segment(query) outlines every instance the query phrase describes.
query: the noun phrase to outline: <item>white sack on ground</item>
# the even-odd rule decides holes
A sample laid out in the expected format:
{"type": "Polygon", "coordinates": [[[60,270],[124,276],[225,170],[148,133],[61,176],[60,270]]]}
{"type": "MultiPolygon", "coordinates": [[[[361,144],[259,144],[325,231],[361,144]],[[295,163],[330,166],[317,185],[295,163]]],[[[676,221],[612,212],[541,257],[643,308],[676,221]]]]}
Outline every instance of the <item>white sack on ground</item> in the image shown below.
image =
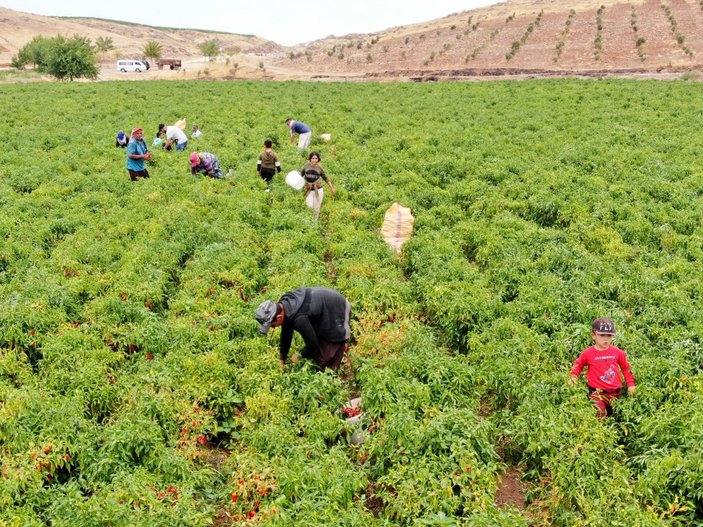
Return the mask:
{"type": "Polygon", "coordinates": [[[413,231],[414,219],[410,208],[403,207],[397,203],[393,203],[393,205],[386,211],[381,231],[383,237],[386,242],[396,253],[400,253],[402,249],[402,245],[408,240],[413,231]]]}

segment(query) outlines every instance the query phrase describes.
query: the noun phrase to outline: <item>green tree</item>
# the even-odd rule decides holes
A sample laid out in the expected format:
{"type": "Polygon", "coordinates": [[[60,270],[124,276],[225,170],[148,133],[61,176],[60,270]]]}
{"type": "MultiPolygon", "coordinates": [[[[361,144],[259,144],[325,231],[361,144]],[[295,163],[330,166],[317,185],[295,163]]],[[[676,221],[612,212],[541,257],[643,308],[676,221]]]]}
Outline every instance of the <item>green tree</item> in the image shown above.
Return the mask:
{"type": "Polygon", "coordinates": [[[70,39],[60,35],[52,39],[45,71],[60,80],[73,80],[82,77],[95,80],[98,74],[96,51],[87,37],[76,35],[70,39]]]}
{"type": "Polygon", "coordinates": [[[45,71],[46,66],[51,45],[53,39],[47,38],[41,35],[36,36],[28,43],[19,50],[17,55],[12,57],[12,66],[18,69],[22,69],[28,64],[33,64],[38,71],[45,71]]]}
{"type": "Polygon", "coordinates": [[[145,43],[142,49],[142,53],[147,59],[151,59],[154,61],[162,57],[162,45],[157,41],[152,40],[145,43]]]}
{"type": "Polygon", "coordinates": [[[114,49],[114,45],[112,37],[105,37],[99,36],[95,42],[95,46],[98,52],[102,54],[106,53],[113,49],[114,49]]]}
{"type": "Polygon", "coordinates": [[[214,40],[209,40],[202,43],[197,46],[203,55],[208,57],[212,62],[219,53],[219,45],[218,41],[213,39],[214,40]]]}

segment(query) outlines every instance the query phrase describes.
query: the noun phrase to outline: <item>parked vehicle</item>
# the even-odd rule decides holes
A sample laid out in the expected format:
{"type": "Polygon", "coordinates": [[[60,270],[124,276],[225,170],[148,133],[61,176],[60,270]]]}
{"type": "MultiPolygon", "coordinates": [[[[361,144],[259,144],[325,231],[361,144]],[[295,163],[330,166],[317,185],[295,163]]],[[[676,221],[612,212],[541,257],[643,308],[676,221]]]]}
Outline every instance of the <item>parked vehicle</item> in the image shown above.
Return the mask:
{"type": "Polygon", "coordinates": [[[164,66],[168,66],[170,70],[176,70],[181,68],[182,64],[181,59],[157,59],[156,63],[159,69],[163,69],[164,66]]]}
{"type": "Polygon", "coordinates": [[[148,70],[150,66],[146,62],[138,60],[125,59],[121,59],[116,62],[116,69],[121,72],[140,72],[148,70]]]}

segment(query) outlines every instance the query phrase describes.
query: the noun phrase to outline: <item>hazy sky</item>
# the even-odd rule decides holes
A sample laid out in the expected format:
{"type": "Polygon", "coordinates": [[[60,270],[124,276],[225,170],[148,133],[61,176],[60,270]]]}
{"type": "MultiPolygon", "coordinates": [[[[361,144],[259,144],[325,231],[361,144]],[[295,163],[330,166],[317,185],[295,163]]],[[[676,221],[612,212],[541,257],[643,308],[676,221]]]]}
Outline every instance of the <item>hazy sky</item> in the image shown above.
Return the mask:
{"type": "Polygon", "coordinates": [[[497,3],[496,0],[268,0],[259,1],[247,0],[169,0],[0,0],[0,7],[42,15],[95,17],[126,21],[155,26],[219,30],[233,33],[250,34],[269,39],[281,44],[290,45],[322,38],[333,34],[339,36],[351,33],[369,33],[400,25],[410,24],[438,18],[451,14],[497,3]]]}

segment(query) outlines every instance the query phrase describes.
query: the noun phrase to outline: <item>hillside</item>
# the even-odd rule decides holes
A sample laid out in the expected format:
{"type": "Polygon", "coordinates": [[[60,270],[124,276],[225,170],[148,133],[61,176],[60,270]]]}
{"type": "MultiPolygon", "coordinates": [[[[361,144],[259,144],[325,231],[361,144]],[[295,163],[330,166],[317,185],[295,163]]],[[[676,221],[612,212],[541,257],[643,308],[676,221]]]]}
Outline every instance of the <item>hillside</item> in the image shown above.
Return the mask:
{"type": "Polygon", "coordinates": [[[393,28],[383,32],[314,42],[293,51],[288,60],[290,66],[314,75],[324,71],[329,75],[349,74],[370,77],[451,77],[511,74],[580,74],[637,73],[699,70],[703,54],[703,11],[698,2],[682,0],[671,1],[647,0],[643,3],[587,1],[576,2],[515,0],[480,9],[454,14],[428,23],[393,28]]]}
{"type": "MultiPolygon", "coordinates": [[[[43,17],[0,8],[0,63],[7,63],[15,52],[35,35],[83,34],[94,40],[99,36],[112,38],[116,48],[114,55],[138,56],[144,43],[156,39],[164,45],[163,56],[176,56],[190,62],[189,76],[223,78],[244,77],[279,79],[367,78],[372,79],[412,78],[417,80],[508,75],[585,75],[677,73],[700,70],[703,53],[703,7],[695,0],[647,0],[643,2],[544,0],[513,0],[488,7],[453,14],[420,24],[394,27],[377,33],[331,37],[288,48],[257,37],[184,29],[173,29],[142,26],[107,20],[43,17]],[[198,50],[198,43],[216,38],[224,50],[222,58],[214,63],[205,63],[198,50]]],[[[105,71],[110,73],[112,56],[104,64],[105,71]]]]}
{"type": "Polygon", "coordinates": [[[197,46],[204,41],[215,39],[219,42],[225,53],[234,53],[237,49],[244,53],[269,53],[281,50],[281,46],[273,42],[253,36],[191,29],[163,28],[140,25],[117,21],[85,18],[69,18],[49,17],[20,12],[0,7],[0,63],[5,64],[9,63],[13,55],[36,35],[53,36],[60,34],[69,35],[78,34],[87,36],[93,41],[99,37],[111,38],[115,47],[112,57],[137,57],[141,55],[141,49],[146,42],[154,40],[162,44],[164,57],[173,56],[186,58],[201,57],[197,46]]]}

